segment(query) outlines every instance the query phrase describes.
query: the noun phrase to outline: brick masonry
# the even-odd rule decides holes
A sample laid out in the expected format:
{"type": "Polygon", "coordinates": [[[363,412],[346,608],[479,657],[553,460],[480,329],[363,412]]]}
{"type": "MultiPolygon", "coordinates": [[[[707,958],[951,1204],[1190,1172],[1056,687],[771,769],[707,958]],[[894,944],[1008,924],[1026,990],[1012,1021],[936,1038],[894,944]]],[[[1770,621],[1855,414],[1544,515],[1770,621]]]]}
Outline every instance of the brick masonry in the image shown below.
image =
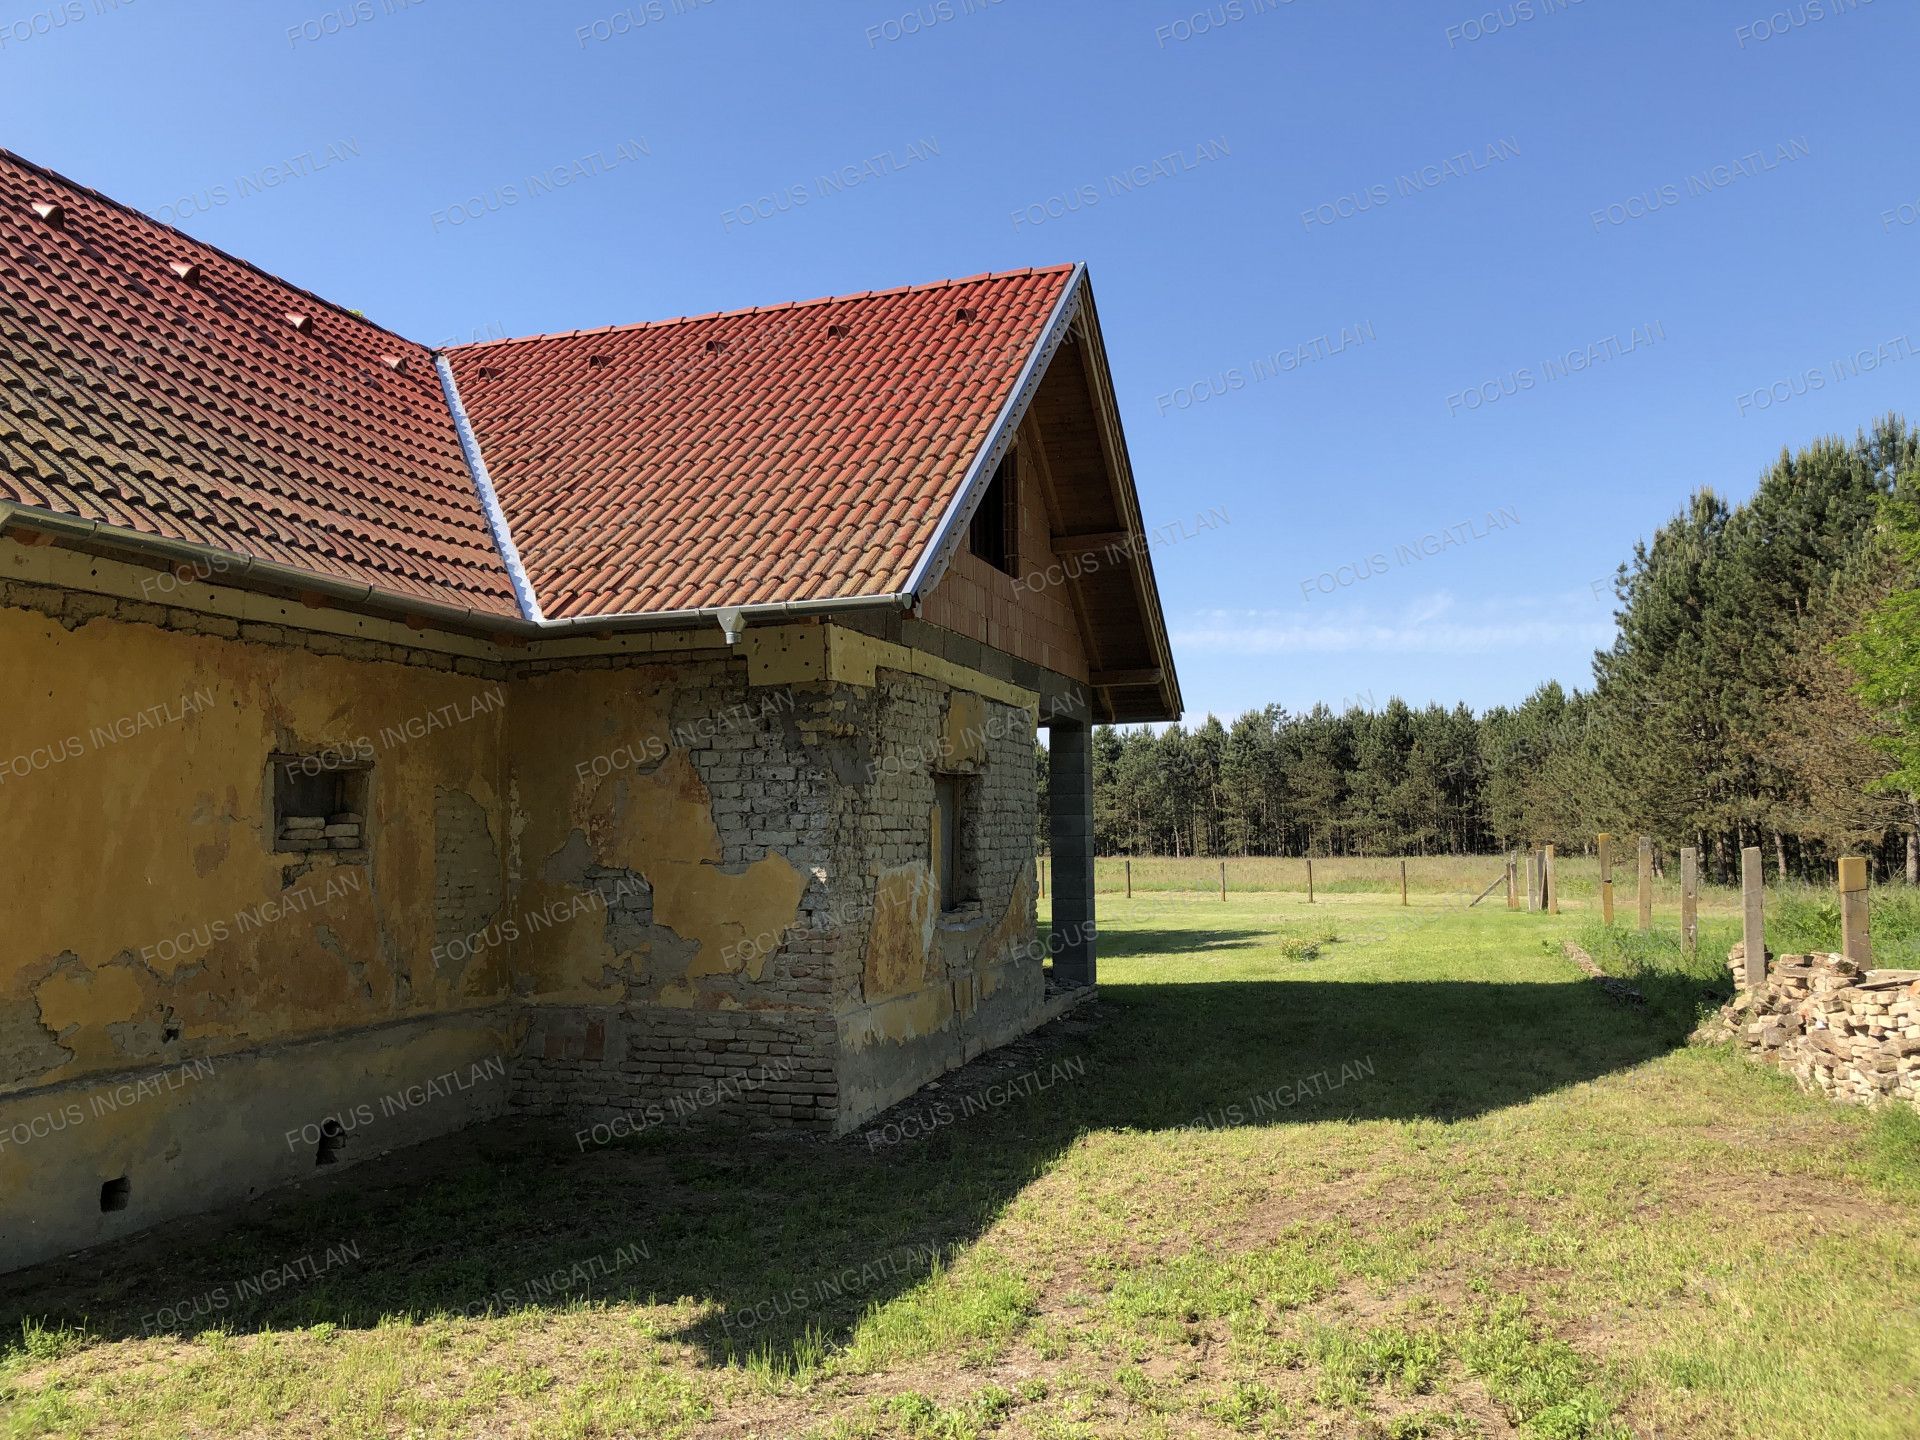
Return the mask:
{"type": "Polygon", "coordinates": [[[1736,944],[1730,963],[1739,992],[1722,1013],[1726,1029],[1757,1058],[1794,1076],[1804,1089],[1817,1090],[1836,1100],[1868,1106],[1899,1101],[1920,1108],[1920,970],[1866,969],[1836,953],[1775,956],[1768,967],[1765,989],[1753,1004],[1744,991],[1744,947],[1736,944]]]}
{"type": "MultiPolygon", "coordinates": [[[[960,860],[969,896],[921,927],[925,941],[902,993],[936,998],[925,1010],[941,1032],[932,1046],[895,1045],[883,1061],[909,1090],[960,1061],[976,1015],[996,1033],[1023,1030],[1042,1002],[1042,951],[1034,942],[1035,731],[1032,713],[919,677],[882,669],[871,689],[841,683],[750,688],[737,664],[714,660],[676,666],[670,743],[686,754],[709,795],[724,869],[746,867],[776,852],[809,877],[795,921],[780,932],[748,937],[722,955],[727,973],[702,975],[702,1006],[688,1009],[637,998],[615,1006],[535,1006],[513,1087],[514,1105],[530,1113],[573,1116],[603,1138],[663,1124],[714,1120],[844,1131],[874,1112],[865,1083],[850,1097],[842,1085],[850,1063],[841,1019],[873,1004],[867,958],[874,927],[899,921],[880,904],[886,875],[917,874],[922,893],[935,873],[933,813],[936,774],[949,773],[966,781],[960,860]]],[[[684,968],[686,942],[639,907],[624,916],[611,911],[633,996],[647,997],[684,968]]]]}

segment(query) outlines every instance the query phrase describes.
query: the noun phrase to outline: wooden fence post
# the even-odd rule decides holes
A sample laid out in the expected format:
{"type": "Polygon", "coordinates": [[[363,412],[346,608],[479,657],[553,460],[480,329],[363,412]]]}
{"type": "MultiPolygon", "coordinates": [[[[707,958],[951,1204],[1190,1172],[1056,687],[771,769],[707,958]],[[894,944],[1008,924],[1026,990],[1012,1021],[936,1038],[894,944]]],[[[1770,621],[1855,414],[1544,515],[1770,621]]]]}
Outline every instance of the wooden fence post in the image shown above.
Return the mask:
{"type": "Polygon", "coordinates": [[[1039,898],[1046,898],[1046,861],[1043,855],[1039,860],[1039,898]]]}
{"type": "Polygon", "coordinates": [[[1227,900],[1227,888],[1226,865],[1223,858],[1220,863],[1220,890],[1222,903],[1227,900]]]}
{"type": "Polygon", "coordinates": [[[1408,905],[1407,861],[1403,858],[1400,862],[1400,899],[1403,907],[1408,905]]]}
{"type": "Polygon", "coordinates": [[[1309,856],[1306,860],[1307,902],[1310,904],[1314,903],[1314,889],[1312,860],[1309,856]]]}
{"type": "Polygon", "coordinates": [[[1128,857],[1124,862],[1125,866],[1125,888],[1126,898],[1132,899],[1131,872],[1131,861],[1128,857]]]}
{"type": "Polygon", "coordinates": [[[1543,885],[1549,913],[1560,914],[1559,897],[1557,882],[1555,847],[1550,844],[1543,848],[1543,885]]]}
{"type": "Polygon", "coordinates": [[[1613,922],[1613,884],[1611,876],[1612,854],[1612,836],[1608,833],[1601,833],[1596,836],[1598,857],[1601,907],[1603,924],[1611,926],[1613,922]]]}
{"type": "Polygon", "coordinates": [[[1869,921],[1869,904],[1867,863],[1864,857],[1843,857],[1838,862],[1838,883],[1843,954],[1865,968],[1871,967],[1872,961],[1869,921]]]}
{"type": "Polygon", "coordinates": [[[1507,906],[1510,911],[1519,909],[1517,861],[1510,852],[1506,862],[1507,906]]]}
{"type": "Polygon", "coordinates": [[[1642,834],[1637,841],[1637,878],[1638,927],[1641,933],[1650,933],[1652,926],[1652,868],[1653,850],[1651,838],[1642,834]]]}
{"type": "Polygon", "coordinates": [[[1744,847],[1741,853],[1743,904],[1743,930],[1745,981],[1749,996],[1757,1001],[1764,985],[1766,974],[1766,953],[1764,935],[1763,878],[1762,851],[1757,847],[1744,847]]]}
{"type": "Polygon", "coordinates": [[[1526,910],[1531,913],[1537,910],[1536,882],[1535,867],[1533,861],[1533,852],[1530,848],[1526,853],[1525,865],[1526,877],[1526,910]]]}
{"type": "Polygon", "coordinates": [[[1683,945],[1689,956],[1697,949],[1698,851],[1693,847],[1684,847],[1681,852],[1681,930],[1683,945]]]}

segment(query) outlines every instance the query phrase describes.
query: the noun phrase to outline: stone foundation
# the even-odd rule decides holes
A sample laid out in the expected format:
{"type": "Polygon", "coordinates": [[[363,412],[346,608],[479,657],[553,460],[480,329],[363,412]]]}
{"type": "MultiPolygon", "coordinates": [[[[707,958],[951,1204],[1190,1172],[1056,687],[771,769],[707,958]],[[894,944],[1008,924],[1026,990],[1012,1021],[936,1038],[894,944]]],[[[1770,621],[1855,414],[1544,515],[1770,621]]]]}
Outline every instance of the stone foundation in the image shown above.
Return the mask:
{"type": "MultiPolygon", "coordinates": [[[[1920,970],[1866,970],[1839,954],[1784,955],[1771,960],[1763,993],[1755,1001],[1741,990],[1721,1013],[1731,1034],[1758,1058],[1791,1074],[1805,1087],[1842,1102],[1869,1105],[1903,1101],[1920,1109],[1920,970]]],[[[1730,964],[1737,988],[1744,985],[1744,955],[1737,945],[1730,964]]]]}

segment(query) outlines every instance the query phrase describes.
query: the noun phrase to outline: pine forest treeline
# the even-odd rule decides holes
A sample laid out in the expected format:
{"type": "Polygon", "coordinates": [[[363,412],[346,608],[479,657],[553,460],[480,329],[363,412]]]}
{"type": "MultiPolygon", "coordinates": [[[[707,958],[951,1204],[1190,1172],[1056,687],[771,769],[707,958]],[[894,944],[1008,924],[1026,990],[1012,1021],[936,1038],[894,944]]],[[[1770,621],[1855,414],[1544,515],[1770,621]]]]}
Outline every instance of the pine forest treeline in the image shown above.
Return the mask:
{"type": "Polygon", "coordinates": [[[1838,853],[1870,853],[1881,871],[1920,881],[1920,705],[1920,593],[1920,434],[1891,416],[1847,443],[1833,438],[1780,457],[1749,501],[1735,507],[1703,488],[1618,570],[1615,642],[1595,656],[1591,688],[1569,692],[1550,682],[1514,708],[1353,708],[1292,714],[1277,706],[1158,734],[1102,728],[1095,736],[1096,826],[1100,854],[1353,855],[1488,853],[1548,842],[1581,853],[1597,831],[1652,835],[1665,853],[1694,844],[1715,879],[1733,875],[1742,846],[1761,845],[1778,872],[1816,877],[1838,853]]]}

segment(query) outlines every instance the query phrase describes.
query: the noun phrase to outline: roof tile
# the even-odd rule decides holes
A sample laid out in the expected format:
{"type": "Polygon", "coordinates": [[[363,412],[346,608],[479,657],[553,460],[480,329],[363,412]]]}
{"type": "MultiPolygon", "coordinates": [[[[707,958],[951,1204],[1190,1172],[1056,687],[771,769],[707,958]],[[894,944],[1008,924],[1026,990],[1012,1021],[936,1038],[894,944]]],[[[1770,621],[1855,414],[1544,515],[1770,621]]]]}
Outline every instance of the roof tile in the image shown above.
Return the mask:
{"type": "Polygon", "coordinates": [[[492,541],[426,350],[107,199],[0,150],[0,326],[10,364],[0,369],[0,497],[337,576],[396,595],[502,615],[518,613],[510,582],[492,541]],[[403,375],[378,365],[385,353],[418,357],[403,375]],[[34,213],[36,204],[60,205],[65,220],[57,229],[34,213]],[[413,558],[421,546],[439,547],[447,562],[428,568],[413,558]],[[296,338],[287,327],[289,315],[309,316],[310,334],[296,338]],[[198,267],[197,283],[182,283],[179,266],[198,267]],[[317,520],[337,528],[328,540],[317,520]]]}
{"type": "MultiPolygon", "coordinates": [[[[1063,266],[694,317],[458,346],[447,353],[505,515],[545,614],[561,618],[902,593],[1075,273],[1063,266]]],[[[389,595],[510,617],[519,608],[461,449],[429,350],[0,149],[0,498],[219,548],[372,587],[389,595]]]]}
{"type": "Polygon", "coordinates": [[[547,616],[569,617],[901,593],[1071,280],[1065,266],[662,322],[455,347],[448,355],[504,512],[547,616]],[[962,325],[951,318],[960,306],[977,310],[978,321],[962,325]]]}

